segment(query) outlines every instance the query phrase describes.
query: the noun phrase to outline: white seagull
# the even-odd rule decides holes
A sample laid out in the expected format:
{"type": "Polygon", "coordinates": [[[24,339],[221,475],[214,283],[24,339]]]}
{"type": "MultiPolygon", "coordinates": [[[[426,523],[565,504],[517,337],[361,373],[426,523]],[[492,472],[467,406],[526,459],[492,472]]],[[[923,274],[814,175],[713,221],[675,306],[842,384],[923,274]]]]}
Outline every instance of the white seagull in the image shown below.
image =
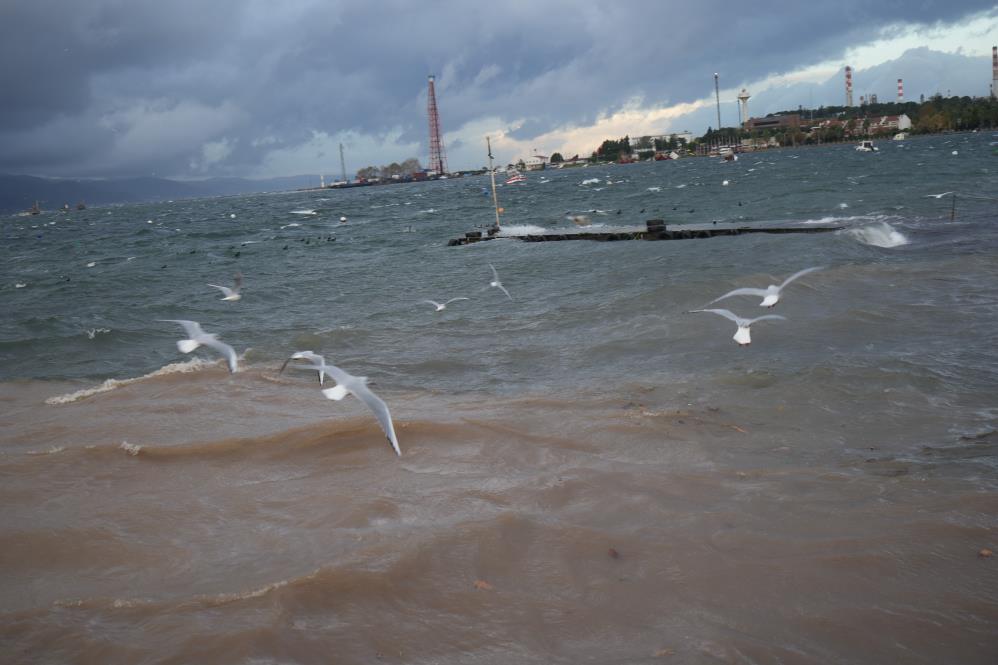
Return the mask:
{"type": "Polygon", "coordinates": [[[951,192],[946,192],[939,194],[929,194],[924,197],[928,198],[933,198],[940,199],[945,196],[950,195],[955,193],[950,191],[951,192]]]}
{"type": "Polygon", "coordinates": [[[207,284],[207,285],[221,290],[224,296],[221,300],[226,301],[237,301],[241,299],[240,291],[242,283],[242,277],[241,273],[236,273],[234,280],[234,286],[231,288],[213,284],[207,284]]]}
{"type": "Polygon", "coordinates": [[[298,366],[297,369],[313,369],[319,371],[320,375],[327,374],[336,382],[336,386],[322,390],[323,395],[329,399],[338,401],[343,399],[348,393],[352,394],[363,402],[374,414],[386,436],[398,456],[402,455],[395,432],[390,412],[386,404],[367,387],[368,377],[353,376],[339,368],[322,362],[311,366],[298,366]]]}
{"type": "Polygon", "coordinates": [[[702,309],[698,310],[693,310],[689,313],[706,312],[714,313],[734,321],[738,327],[733,338],[738,344],[743,346],[751,344],[750,327],[753,323],[763,320],[772,319],[786,320],[785,317],[778,315],[765,315],[752,319],[745,319],[736,315],[730,311],[725,309],[702,309]]]}
{"type": "Polygon", "coordinates": [[[750,295],[764,297],[759,306],[772,308],[779,302],[783,289],[790,283],[800,277],[811,272],[822,269],[822,267],[813,267],[802,270],[790,276],[779,285],[770,285],[764,289],[747,287],[733,290],[728,293],[713,300],[707,304],[711,304],[735,295],[750,295]]]}
{"type": "Polygon", "coordinates": [[[443,303],[435,302],[437,301],[427,299],[420,302],[434,305],[437,312],[444,310],[451,303],[456,301],[465,300],[470,300],[466,297],[458,297],[447,300],[443,303]]]}
{"type": "MultiPolygon", "coordinates": [[[[310,360],[321,366],[325,365],[324,357],[311,351],[299,351],[292,354],[284,363],[281,368],[279,373],[282,373],[291,361],[297,359],[303,359],[310,360]]],[[[320,386],[324,385],[324,378],[325,374],[322,370],[318,370],[318,378],[320,386]]],[[[292,365],[292,368],[298,368],[300,367],[292,365]]],[[[313,369],[309,367],[303,367],[306,369],[313,369]]]]}
{"type": "Polygon", "coordinates": [[[184,353],[189,353],[201,346],[207,346],[216,350],[223,354],[227,361],[230,372],[234,374],[237,370],[237,354],[232,347],[218,340],[215,334],[205,333],[198,322],[187,320],[157,320],[164,322],[172,322],[180,324],[185,330],[190,339],[177,341],[177,348],[184,353]]]}
{"type": "Polygon", "coordinates": [[[504,292],[511,301],[512,297],[503,285],[499,278],[498,274],[496,270],[492,264],[488,264],[492,270],[494,277],[490,284],[491,288],[492,287],[498,288],[504,292]]]}

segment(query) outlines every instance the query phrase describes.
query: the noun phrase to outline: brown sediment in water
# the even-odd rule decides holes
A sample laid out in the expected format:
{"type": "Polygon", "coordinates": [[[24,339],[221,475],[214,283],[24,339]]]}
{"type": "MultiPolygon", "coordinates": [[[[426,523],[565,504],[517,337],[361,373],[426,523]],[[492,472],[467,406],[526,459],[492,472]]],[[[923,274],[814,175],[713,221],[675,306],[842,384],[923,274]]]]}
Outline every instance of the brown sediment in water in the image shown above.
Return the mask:
{"type": "Polygon", "coordinates": [[[69,404],[49,405],[38,397],[64,387],[33,384],[2,392],[4,403],[23,412],[3,420],[16,434],[3,448],[0,632],[12,662],[234,662],[258,659],[304,662],[463,662],[639,661],[667,649],[676,662],[752,659],[759,662],[890,662],[917,653],[916,661],[988,662],[994,654],[998,571],[977,554],[994,543],[998,498],[933,471],[931,457],[873,464],[836,456],[787,459],[777,444],[817,436],[780,423],[780,413],[681,402],[665,391],[626,386],[612,396],[582,392],[503,398],[386,392],[404,454],[397,459],[371,415],[357,402],[329,403],[311,383],[273,383],[251,369],[244,375],[204,374],[155,378],[69,404]],[[881,473],[895,462],[909,468],[903,475],[881,473]]]}

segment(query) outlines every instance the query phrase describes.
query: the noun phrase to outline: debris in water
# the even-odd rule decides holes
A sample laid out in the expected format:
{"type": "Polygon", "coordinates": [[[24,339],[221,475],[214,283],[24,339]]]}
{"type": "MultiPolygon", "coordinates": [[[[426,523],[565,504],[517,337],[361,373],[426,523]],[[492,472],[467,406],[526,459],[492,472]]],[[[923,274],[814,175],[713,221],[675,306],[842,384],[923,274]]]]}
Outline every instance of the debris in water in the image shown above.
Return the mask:
{"type": "Polygon", "coordinates": [[[494,589],[493,585],[492,585],[486,581],[482,580],[476,580],[474,583],[474,587],[479,590],[489,590],[489,591],[494,589]]]}
{"type": "Polygon", "coordinates": [[[993,551],[987,548],[982,548],[978,553],[978,558],[991,558],[993,555],[993,551]]]}

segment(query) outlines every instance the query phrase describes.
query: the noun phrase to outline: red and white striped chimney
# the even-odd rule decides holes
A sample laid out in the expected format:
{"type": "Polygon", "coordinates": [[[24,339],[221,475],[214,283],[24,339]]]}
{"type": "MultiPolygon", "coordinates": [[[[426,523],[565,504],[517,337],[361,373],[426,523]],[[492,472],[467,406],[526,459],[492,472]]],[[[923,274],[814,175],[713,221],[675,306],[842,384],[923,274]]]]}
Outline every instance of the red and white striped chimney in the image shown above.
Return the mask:
{"type": "Polygon", "coordinates": [[[902,102],[904,98],[903,89],[903,79],[899,78],[897,81],[897,101],[902,102]]]}
{"type": "Polygon", "coordinates": [[[852,70],[851,66],[846,66],[845,69],[846,107],[853,107],[853,95],[852,74],[852,70]]]}

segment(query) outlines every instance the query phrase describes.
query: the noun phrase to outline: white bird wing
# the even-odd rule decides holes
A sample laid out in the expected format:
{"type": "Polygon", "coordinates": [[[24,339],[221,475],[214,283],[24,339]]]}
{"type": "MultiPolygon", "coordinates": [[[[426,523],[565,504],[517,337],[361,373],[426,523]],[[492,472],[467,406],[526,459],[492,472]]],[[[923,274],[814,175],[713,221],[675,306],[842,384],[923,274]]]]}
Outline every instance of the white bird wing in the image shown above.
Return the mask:
{"type": "Polygon", "coordinates": [[[223,354],[227,361],[230,372],[235,373],[238,369],[238,361],[236,352],[231,346],[220,341],[213,335],[206,335],[204,339],[200,340],[204,345],[215,349],[223,354]]]}
{"type": "Polygon", "coordinates": [[[367,405],[375,415],[387,438],[393,447],[397,455],[401,455],[400,447],[395,432],[390,412],[385,402],[367,388],[362,381],[358,381],[357,384],[350,387],[350,391],[359,399],[367,405]]]}
{"type": "Polygon", "coordinates": [[[319,380],[320,386],[324,384],[324,373],[322,367],[326,366],[324,357],[311,351],[299,351],[292,354],[283,364],[279,373],[282,373],[291,361],[297,359],[306,359],[314,361],[318,365],[310,366],[292,366],[293,369],[314,369],[318,371],[319,375],[319,380]]]}
{"type": "Polygon", "coordinates": [[[207,284],[207,285],[221,290],[226,297],[230,297],[237,294],[233,289],[228,287],[219,285],[211,284],[207,284]]]}
{"type": "Polygon", "coordinates": [[[421,302],[433,305],[438,308],[442,308],[441,304],[433,300],[426,299],[426,300],[421,301],[421,302]]]}
{"type": "Polygon", "coordinates": [[[492,264],[489,264],[494,276],[494,281],[499,282],[500,282],[498,274],[496,270],[492,264]]]}
{"type": "Polygon", "coordinates": [[[200,341],[199,338],[206,337],[207,335],[202,329],[198,322],[189,320],[156,320],[162,322],[172,322],[180,324],[186,332],[189,338],[200,341]]]}
{"type": "Polygon", "coordinates": [[[743,320],[745,326],[750,326],[756,322],[763,320],[770,319],[786,320],[786,317],[779,315],[765,315],[748,320],[743,320]]]}
{"type": "MultiPolygon", "coordinates": [[[[740,317],[726,309],[701,309],[699,310],[692,310],[692,312],[705,312],[714,313],[724,317],[734,322],[741,327],[743,325],[748,321],[740,317]]],[[[773,317],[777,315],[769,315],[773,317]]]]}
{"type": "Polygon", "coordinates": [[[446,301],[444,304],[446,305],[456,301],[465,300],[469,300],[469,298],[465,297],[456,297],[446,301]]]}
{"type": "Polygon", "coordinates": [[[711,301],[708,304],[714,303],[732,296],[741,295],[750,295],[754,296],[765,297],[769,292],[765,289],[754,288],[748,287],[743,288],[739,288],[731,291],[711,301]]]}
{"type": "Polygon", "coordinates": [[[401,455],[400,447],[394,429],[389,409],[383,401],[367,388],[364,378],[352,376],[340,368],[330,365],[322,365],[321,369],[326,372],[335,380],[338,385],[347,390],[364,403],[373,412],[381,427],[397,455],[401,455]]]}
{"type": "Polygon", "coordinates": [[[785,280],[783,282],[779,287],[780,291],[785,287],[791,282],[806,274],[819,270],[823,269],[823,266],[818,266],[804,269],[792,275],[785,280]]]}

